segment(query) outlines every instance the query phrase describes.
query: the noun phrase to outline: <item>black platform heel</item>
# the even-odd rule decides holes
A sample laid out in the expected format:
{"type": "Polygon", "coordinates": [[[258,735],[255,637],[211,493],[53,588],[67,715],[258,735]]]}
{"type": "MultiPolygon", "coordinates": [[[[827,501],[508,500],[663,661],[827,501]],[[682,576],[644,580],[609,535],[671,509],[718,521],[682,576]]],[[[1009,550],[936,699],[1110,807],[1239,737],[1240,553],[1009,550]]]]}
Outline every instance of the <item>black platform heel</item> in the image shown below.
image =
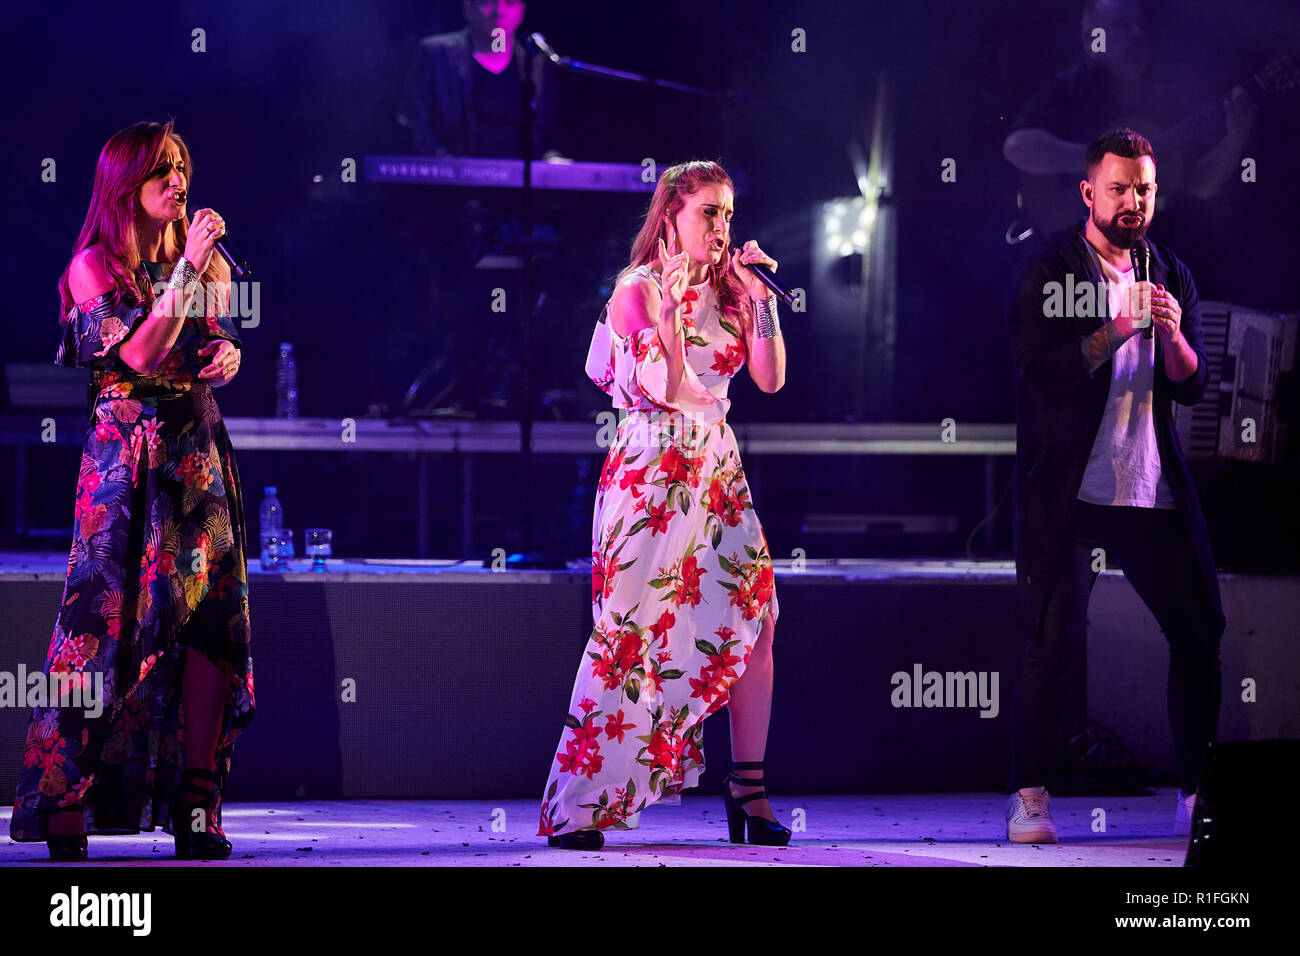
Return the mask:
{"type": "Polygon", "coordinates": [[[175,857],[183,859],[224,860],[229,858],[233,848],[214,819],[216,812],[214,795],[216,776],[215,772],[199,769],[185,769],[172,806],[172,826],[175,845],[175,857]],[[193,813],[196,809],[204,813],[205,828],[197,832],[193,830],[193,813]],[[195,785],[197,779],[214,781],[214,788],[208,789],[195,785]],[[182,800],[181,794],[194,794],[203,799],[187,801],[182,800]]]}
{"type": "MultiPolygon", "coordinates": [[[[88,860],[88,846],[86,834],[63,835],[48,834],[46,841],[51,860],[58,862],[79,862],[88,860]]],[[[80,804],[58,808],[50,814],[51,818],[61,813],[82,813],[82,808],[80,804]]]]}
{"type": "Polygon", "coordinates": [[[600,830],[587,829],[556,835],[548,836],[548,845],[552,847],[577,850],[598,850],[604,846],[604,839],[603,834],[600,830]]]}
{"type": "Polygon", "coordinates": [[[740,787],[754,787],[765,788],[765,781],[762,776],[752,779],[746,779],[738,776],[735,770],[763,771],[763,762],[739,762],[733,764],[733,770],[724,781],[724,797],[730,841],[734,843],[745,843],[770,846],[784,846],[788,844],[792,835],[791,830],[772,820],[748,815],[743,809],[744,804],[767,797],[765,789],[737,798],[731,794],[731,781],[740,787]]]}

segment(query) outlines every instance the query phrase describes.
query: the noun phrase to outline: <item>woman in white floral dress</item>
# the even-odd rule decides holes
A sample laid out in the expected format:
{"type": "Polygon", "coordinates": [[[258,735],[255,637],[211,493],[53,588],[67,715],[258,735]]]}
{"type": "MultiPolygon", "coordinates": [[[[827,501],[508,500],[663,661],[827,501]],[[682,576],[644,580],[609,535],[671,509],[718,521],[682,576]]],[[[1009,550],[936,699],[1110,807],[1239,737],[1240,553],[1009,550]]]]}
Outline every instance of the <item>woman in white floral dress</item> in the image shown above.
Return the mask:
{"type": "Polygon", "coordinates": [[[586,364],[587,374],[623,411],[598,485],[593,522],[593,630],[578,671],[563,732],[544,793],[539,832],[554,846],[591,849],[603,846],[602,830],[635,828],[640,811],[660,800],[676,802],[682,790],[695,786],[704,767],[702,721],[725,705],[731,718],[733,770],[724,787],[732,841],[785,845],[791,832],[773,820],[762,775],[772,691],[772,642],[778,610],[770,552],[749,495],[734,433],[727,421],[729,381],[744,363],[763,392],[775,392],[784,385],[785,353],[775,314],[775,300],[748,265],[777,266],[752,240],[729,254],[734,188],[725,171],[713,162],[688,162],[664,171],[626,268],[596,326],[586,364]]]}

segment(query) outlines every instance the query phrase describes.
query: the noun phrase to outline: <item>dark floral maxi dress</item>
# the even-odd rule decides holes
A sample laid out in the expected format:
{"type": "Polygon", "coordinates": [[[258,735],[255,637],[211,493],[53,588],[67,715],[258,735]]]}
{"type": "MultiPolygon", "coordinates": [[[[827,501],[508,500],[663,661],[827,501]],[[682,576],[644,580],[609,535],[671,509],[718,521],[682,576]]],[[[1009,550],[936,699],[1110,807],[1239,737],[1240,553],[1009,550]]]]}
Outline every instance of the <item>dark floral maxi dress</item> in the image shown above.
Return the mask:
{"type": "MultiPolygon", "coordinates": [[[[544,791],[538,835],[549,836],[584,829],[636,829],[641,811],[654,803],[678,803],[682,791],[696,786],[704,767],[703,720],[727,704],[731,688],[744,672],[764,622],[780,615],[767,539],[753,506],[734,431],[727,422],[729,382],[747,359],[741,331],[724,317],[707,282],[688,288],[682,304],[684,377],[673,402],[667,399],[667,366],[655,327],[639,329],[624,339],[610,327],[607,308],[596,324],[586,364],[587,375],[626,413],[617,426],[597,488],[592,535],[592,630],[578,669],[563,730],[544,791]]],[[[643,266],[639,273],[659,284],[659,276],[643,266]]]]}
{"type": "MultiPolygon", "coordinates": [[[[46,840],[48,819],[55,808],[80,804],[88,834],[132,833],[159,827],[171,833],[170,806],[185,763],[185,717],[181,699],[181,680],[187,652],[205,653],[230,679],[216,755],[218,813],[236,737],[254,716],[244,516],[239,481],[229,439],[209,382],[196,374],[211,361],[196,350],[216,337],[240,344],[234,322],[222,307],[213,314],[187,317],[176,342],[156,373],[142,376],[119,357],[119,347],[150,308],[107,294],[73,307],[66,316],[55,364],[90,368],[90,413],[77,484],[73,536],[65,588],[44,667],[49,677],[82,682],[85,696],[34,708],[11,823],[11,838],[21,842],[46,840]],[[103,694],[96,707],[85,705],[100,680],[103,694]]],[[[172,264],[143,264],[152,284],[167,278],[172,264]]]]}

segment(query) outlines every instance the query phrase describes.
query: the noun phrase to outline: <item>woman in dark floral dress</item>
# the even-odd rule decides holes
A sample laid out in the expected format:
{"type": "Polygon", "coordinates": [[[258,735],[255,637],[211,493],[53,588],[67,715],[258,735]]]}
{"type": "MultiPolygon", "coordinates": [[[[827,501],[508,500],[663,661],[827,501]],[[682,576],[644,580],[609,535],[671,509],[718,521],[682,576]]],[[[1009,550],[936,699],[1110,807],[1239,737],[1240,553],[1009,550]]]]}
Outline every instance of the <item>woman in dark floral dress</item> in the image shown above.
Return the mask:
{"type": "Polygon", "coordinates": [[[243,505],[231,445],[211,389],[230,383],[239,368],[240,340],[228,311],[229,270],[213,249],[225,230],[219,214],[205,208],[190,222],[184,207],[191,174],[189,151],[170,124],[138,123],[112,136],[99,157],[88,215],[60,285],[62,333],[56,364],[90,368],[90,414],[77,485],[73,537],[66,585],[45,664],[50,681],[81,690],[34,709],[10,827],[14,841],[47,841],[54,860],[86,859],[86,834],[134,833],[160,825],[175,836],[177,857],[225,859],[232,850],[221,829],[220,806],[235,739],[254,714],[243,505]]]}

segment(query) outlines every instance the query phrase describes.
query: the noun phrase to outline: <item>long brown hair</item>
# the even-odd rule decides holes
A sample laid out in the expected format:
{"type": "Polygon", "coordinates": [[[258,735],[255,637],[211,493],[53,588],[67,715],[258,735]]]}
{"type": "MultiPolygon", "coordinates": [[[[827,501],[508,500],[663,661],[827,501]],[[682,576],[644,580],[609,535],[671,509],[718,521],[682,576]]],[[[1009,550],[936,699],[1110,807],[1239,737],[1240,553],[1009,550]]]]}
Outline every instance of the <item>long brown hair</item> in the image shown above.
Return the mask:
{"type": "MultiPolygon", "coordinates": [[[[175,143],[183,161],[187,193],[192,182],[193,168],[188,148],[169,122],[138,122],[114,134],[102,148],[96,167],[89,209],[73,250],[72,259],[88,248],[99,245],[118,301],[125,299],[135,304],[153,304],[153,290],[141,270],[141,258],[135,222],[142,209],[139,198],[141,189],[163,160],[169,143],[175,143]]],[[[175,260],[185,249],[189,220],[188,213],[164,229],[162,256],[167,261],[175,260]]],[[[229,269],[219,255],[213,254],[202,277],[203,283],[229,283],[229,269]]],[[[65,320],[74,303],[68,280],[71,259],[58,284],[61,302],[60,319],[65,320]]]]}
{"type": "MultiPolygon", "coordinates": [[[[688,199],[705,184],[722,184],[734,191],[734,183],[719,163],[695,160],[672,166],[661,175],[654,192],[644,221],[633,243],[628,266],[618,276],[619,281],[638,267],[658,261],[658,240],[668,241],[665,217],[673,221],[688,199]]],[[[708,279],[721,309],[739,322],[742,332],[747,330],[752,318],[752,309],[744,286],[731,270],[729,252],[717,265],[709,264],[708,279]]]]}

